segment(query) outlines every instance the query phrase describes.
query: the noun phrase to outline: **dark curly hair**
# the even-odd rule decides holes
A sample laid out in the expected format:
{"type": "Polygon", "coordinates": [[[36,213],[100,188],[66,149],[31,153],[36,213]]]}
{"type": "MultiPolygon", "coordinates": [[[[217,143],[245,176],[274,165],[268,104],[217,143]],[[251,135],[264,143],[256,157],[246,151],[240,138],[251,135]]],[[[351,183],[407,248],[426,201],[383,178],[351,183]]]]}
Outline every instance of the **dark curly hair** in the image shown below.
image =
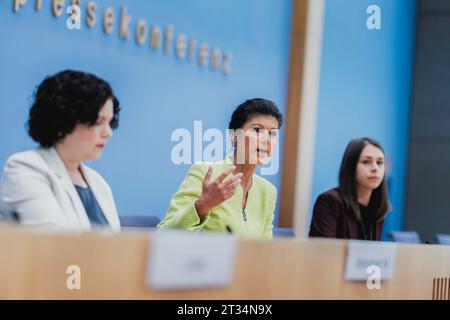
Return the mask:
{"type": "Polygon", "coordinates": [[[278,122],[278,129],[282,127],[283,117],[276,105],[272,101],[261,98],[255,98],[247,100],[236,108],[233,113],[231,119],[229,123],[229,129],[236,130],[242,128],[247,121],[254,115],[267,115],[272,116],[276,118],[278,122]]]}
{"type": "Polygon", "coordinates": [[[63,139],[74,130],[77,124],[85,124],[92,127],[97,121],[99,112],[108,99],[112,99],[114,116],[110,124],[112,129],[117,129],[119,122],[119,102],[115,96],[110,85],[105,81],[92,74],[73,70],[65,70],[47,78],[39,85],[34,95],[34,101],[29,113],[29,119],[27,124],[28,132],[32,139],[42,146],[47,148],[51,147],[57,142],[63,139]]]}

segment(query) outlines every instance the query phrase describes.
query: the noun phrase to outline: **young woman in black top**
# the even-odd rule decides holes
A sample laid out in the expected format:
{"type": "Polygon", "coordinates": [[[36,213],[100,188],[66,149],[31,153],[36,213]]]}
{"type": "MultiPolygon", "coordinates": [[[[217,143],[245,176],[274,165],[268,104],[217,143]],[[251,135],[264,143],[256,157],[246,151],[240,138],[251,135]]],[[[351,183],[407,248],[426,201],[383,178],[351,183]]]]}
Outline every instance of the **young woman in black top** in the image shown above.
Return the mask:
{"type": "Polygon", "coordinates": [[[351,140],[345,151],[341,164],[339,176],[339,186],[320,195],[315,203],[309,237],[320,237],[369,240],[381,240],[384,219],[390,207],[388,198],[387,185],[385,174],[385,158],[383,149],[378,142],[370,138],[362,138],[351,140]]]}

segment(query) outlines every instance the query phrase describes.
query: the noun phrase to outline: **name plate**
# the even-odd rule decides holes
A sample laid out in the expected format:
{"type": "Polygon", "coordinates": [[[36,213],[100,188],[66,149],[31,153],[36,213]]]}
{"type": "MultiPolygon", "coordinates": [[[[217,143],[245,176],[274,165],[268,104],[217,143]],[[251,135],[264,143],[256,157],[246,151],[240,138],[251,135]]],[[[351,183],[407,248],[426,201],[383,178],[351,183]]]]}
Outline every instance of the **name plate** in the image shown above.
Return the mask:
{"type": "Polygon", "coordinates": [[[395,262],[397,249],[397,245],[392,243],[388,243],[361,241],[349,241],[347,249],[348,250],[347,255],[345,269],[345,280],[350,281],[367,281],[370,277],[374,277],[380,280],[387,280],[392,279],[395,269],[395,262]]]}
{"type": "Polygon", "coordinates": [[[222,287],[230,284],[234,273],[235,259],[237,247],[237,239],[230,235],[224,234],[202,232],[202,233],[174,230],[166,230],[153,233],[146,273],[146,282],[152,289],[159,290],[222,287]]]}

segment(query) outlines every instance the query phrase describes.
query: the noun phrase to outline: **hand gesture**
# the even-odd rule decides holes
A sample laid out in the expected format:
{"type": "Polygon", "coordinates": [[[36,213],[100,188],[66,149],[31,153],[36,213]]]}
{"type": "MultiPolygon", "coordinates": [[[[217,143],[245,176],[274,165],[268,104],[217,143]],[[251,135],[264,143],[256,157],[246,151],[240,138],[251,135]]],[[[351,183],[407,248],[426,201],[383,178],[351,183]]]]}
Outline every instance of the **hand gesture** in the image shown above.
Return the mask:
{"type": "Polygon", "coordinates": [[[237,173],[225,181],[224,181],[227,176],[235,170],[235,165],[225,170],[219,175],[215,181],[211,181],[212,167],[210,166],[204,178],[202,185],[202,192],[198,200],[196,200],[195,205],[198,214],[201,218],[206,216],[209,212],[209,211],[222,203],[234,195],[236,188],[240,185],[241,181],[242,173],[237,173]]]}

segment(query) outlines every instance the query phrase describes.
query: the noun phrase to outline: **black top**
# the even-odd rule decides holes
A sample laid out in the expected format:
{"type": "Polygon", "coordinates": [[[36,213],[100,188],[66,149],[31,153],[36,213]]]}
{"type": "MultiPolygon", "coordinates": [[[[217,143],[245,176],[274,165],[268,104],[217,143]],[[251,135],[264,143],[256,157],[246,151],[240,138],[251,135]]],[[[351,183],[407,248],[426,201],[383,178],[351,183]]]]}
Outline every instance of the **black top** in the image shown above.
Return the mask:
{"type": "MultiPolygon", "coordinates": [[[[361,226],[361,222],[348,210],[343,201],[340,192],[338,188],[333,188],[323,193],[318,197],[314,206],[309,237],[321,237],[345,239],[364,239],[363,230],[361,226]]],[[[363,224],[372,224],[372,226],[366,226],[364,229],[367,238],[380,241],[383,228],[384,220],[372,221],[365,219],[363,224]],[[372,229],[372,236],[370,232],[372,229]]],[[[360,208],[363,217],[367,217],[367,208],[360,208]]]]}
{"type": "Polygon", "coordinates": [[[102,210],[99,205],[90,187],[85,188],[75,185],[75,187],[79,195],[87,214],[91,224],[99,226],[110,226],[104,215],[102,210]]]}
{"type": "Polygon", "coordinates": [[[359,204],[359,207],[361,215],[361,221],[359,221],[358,228],[358,238],[362,240],[376,240],[376,223],[370,216],[369,208],[364,206],[361,204],[359,204]]]}

